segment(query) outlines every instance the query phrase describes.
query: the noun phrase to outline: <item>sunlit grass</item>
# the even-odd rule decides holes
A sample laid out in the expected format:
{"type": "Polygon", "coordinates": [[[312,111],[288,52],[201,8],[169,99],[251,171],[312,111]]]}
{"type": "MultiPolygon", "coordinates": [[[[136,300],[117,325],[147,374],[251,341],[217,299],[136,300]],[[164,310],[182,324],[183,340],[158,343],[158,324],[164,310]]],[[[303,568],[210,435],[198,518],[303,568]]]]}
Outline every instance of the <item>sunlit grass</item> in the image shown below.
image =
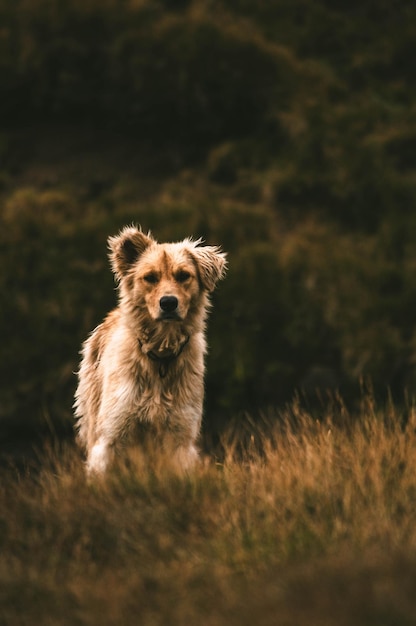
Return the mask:
{"type": "Polygon", "coordinates": [[[244,451],[234,435],[224,439],[222,462],[207,457],[191,476],[179,476],[167,469],[158,457],[150,461],[138,452],[104,481],[87,484],[78,451],[70,447],[53,447],[43,455],[39,466],[21,473],[11,469],[3,472],[0,496],[0,614],[4,624],[301,624],[411,624],[416,616],[414,582],[416,575],[416,421],[411,409],[406,419],[392,407],[378,411],[370,399],[363,403],[361,415],[352,418],[345,410],[316,419],[294,404],[265,435],[251,423],[252,434],[245,439],[244,451]]]}

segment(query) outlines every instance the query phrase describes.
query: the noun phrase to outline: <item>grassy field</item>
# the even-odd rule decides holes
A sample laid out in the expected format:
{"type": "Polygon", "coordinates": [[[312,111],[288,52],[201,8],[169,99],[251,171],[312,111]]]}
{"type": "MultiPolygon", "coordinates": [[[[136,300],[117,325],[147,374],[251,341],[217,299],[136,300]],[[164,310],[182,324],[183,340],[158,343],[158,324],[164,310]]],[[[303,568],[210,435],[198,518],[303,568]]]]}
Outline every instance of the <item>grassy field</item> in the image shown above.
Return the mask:
{"type": "Polygon", "coordinates": [[[217,457],[207,456],[193,475],[185,477],[175,476],[156,455],[150,463],[138,452],[113,472],[106,484],[86,484],[79,452],[69,445],[52,444],[38,456],[40,461],[24,469],[3,468],[0,492],[0,624],[10,625],[174,625],[303,625],[403,626],[416,623],[416,415],[410,409],[405,419],[393,406],[378,410],[368,398],[355,418],[339,405],[318,421],[295,404],[284,413],[266,435],[248,422],[244,447],[233,434],[224,438],[217,457]]]}

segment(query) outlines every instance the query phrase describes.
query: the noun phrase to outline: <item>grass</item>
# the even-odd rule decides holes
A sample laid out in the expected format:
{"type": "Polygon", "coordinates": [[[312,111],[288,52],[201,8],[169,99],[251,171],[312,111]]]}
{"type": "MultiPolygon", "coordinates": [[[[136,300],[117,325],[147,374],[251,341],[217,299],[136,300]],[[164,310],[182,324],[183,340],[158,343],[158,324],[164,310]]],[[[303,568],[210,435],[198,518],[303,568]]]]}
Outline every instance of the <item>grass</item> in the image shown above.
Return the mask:
{"type": "Polygon", "coordinates": [[[371,400],[364,402],[359,416],[353,417],[342,408],[317,420],[294,404],[266,434],[253,427],[242,450],[234,435],[224,438],[221,462],[208,457],[192,475],[183,478],[167,470],[158,458],[150,466],[140,452],[113,472],[106,483],[86,484],[79,453],[72,446],[55,444],[41,454],[41,463],[24,471],[11,467],[3,470],[0,492],[0,624],[10,625],[177,625],[303,625],[405,626],[416,622],[416,599],[413,592],[416,573],[416,416],[411,409],[405,422],[395,407],[377,410],[371,400]]]}

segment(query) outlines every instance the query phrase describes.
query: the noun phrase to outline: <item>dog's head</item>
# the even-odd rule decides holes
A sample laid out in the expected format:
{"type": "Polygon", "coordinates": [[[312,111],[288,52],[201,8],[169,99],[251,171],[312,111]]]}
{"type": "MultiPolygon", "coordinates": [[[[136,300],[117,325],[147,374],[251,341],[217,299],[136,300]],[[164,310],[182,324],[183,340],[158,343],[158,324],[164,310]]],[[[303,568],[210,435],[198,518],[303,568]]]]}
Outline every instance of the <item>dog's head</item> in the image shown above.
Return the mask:
{"type": "Polygon", "coordinates": [[[224,276],[226,268],[226,256],[218,247],[201,245],[201,240],[195,241],[187,239],[181,242],[160,244],[151,237],[135,227],[126,227],[116,236],[109,238],[110,258],[115,276],[121,285],[123,294],[138,308],[145,309],[152,320],[162,322],[186,320],[191,311],[198,309],[202,296],[213,291],[218,280],[224,276]]]}

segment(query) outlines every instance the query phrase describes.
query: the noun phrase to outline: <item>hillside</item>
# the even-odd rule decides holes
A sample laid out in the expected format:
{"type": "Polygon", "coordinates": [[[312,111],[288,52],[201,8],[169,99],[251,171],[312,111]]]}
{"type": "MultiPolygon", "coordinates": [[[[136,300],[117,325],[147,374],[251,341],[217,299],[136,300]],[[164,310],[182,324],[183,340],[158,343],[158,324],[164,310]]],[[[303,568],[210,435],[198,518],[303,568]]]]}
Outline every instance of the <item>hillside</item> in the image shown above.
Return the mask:
{"type": "Polygon", "coordinates": [[[23,0],[1,3],[0,73],[4,97],[0,100],[1,212],[0,247],[2,254],[0,325],[2,332],[0,424],[3,440],[46,429],[68,430],[80,343],[115,302],[114,286],[106,257],[106,238],[126,223],[138,222],[161,240],[194,235],[229,251],[230,273],[215,295],[210,325],[205,428],[210,429],[240,412],[282,405],[301,389],[310,403],[337,389],[354,404],[360,393],[360,381],[370,378],[378,395],[390,390],[399,403],[415,389],[416,229],[416,115],[415,96],[416,8],[409,2],[340,2],[284,0],[261,3],[217,1],[68,1],[23,0]]]}

